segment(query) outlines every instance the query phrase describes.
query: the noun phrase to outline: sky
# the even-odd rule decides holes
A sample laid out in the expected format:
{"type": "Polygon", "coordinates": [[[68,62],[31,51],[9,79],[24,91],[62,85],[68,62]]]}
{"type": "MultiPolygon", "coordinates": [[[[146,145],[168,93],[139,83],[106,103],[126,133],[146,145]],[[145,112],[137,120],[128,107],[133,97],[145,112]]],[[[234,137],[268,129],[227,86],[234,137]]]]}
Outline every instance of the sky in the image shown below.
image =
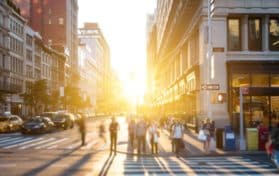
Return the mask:
{"type": "Polygon", "coordinates": [[[117,72],[120,79],[123,83],[125,94],[132,97],[136,95],[143,95],[145,87],[146,65],[146,24],[147,14],[153,13],[156,6],[156,0],[79,0],[79,27],[82,27],[84,22],[97,22],[99,25],[110,47],[111,57],[111,62],[113,69],[117,72]]]}

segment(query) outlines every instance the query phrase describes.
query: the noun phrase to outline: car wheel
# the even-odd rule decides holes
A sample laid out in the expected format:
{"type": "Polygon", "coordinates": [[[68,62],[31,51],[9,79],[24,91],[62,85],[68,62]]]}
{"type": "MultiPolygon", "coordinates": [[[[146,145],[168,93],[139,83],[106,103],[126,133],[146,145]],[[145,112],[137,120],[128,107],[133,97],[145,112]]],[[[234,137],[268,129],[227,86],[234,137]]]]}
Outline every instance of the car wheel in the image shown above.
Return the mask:
{"type": "Polygon", "coordinates": [[[65,123],[64,125],[64,129],[65,131],[68,127],[69,126],[68,123],[65,123]]]}

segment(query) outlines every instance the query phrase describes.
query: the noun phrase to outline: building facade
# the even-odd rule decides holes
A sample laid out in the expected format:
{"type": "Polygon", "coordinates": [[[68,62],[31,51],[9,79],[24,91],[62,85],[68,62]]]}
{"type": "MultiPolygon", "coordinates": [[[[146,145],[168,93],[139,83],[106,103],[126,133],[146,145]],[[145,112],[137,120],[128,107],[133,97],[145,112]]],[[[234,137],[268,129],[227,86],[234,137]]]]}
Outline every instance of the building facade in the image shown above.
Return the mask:
{"type": "MultiPolygon", "coordinates": [[[[66,54],[68,56],[66,73],[68,78],[72,76],[76,76],[77,72],[78,58],[78,27],[77,29],[78,21],[78,7],[77,0],[50,0],[46,1],[28,0],[12,0],[20,9],[21,13],[26,19],[31,28],[40,33],[42,37],[44,44],[48,45],[57,50],[58,52],[66,54]]],[[[71,79],[68,79],[69,84],[71,79]]]]}
{"type": "Polygon", "coordinates": [[[14,4],[7,0],[8,1],[1,1],[0,6],[0,43],[1,47],[0,58],[0,72],[1,70],[0,79],[1,106],[0,111],[2,112],[6,111],[23,116],[30,114],[30,108],[24,103],[23,99],[20,95],[29,91],[31,86],[34,81],[42,79],[46,79],[48,83],[49,92],[56,90],[58,90],[59,86],[64,86],[65,68],[66,56],[57,52],[46,45],[44,45],[41,36],[27,25],[23,17],[21,17],[18,10],[14,4]]]}
{"type": "Polygon", "coordinates": [[[166,114],[182,114],[190,127],[197,128],[198,122],[208,116],[215,121],[217,127],[223,127],[231,124],[237,133],[239,126],[239,113],[240,109],[239,94],[240,87],[247,87],[248,92],[244,97],[244,121],[245,127],[249,127],[258,122],[263,122],[267,127],[278,121],[278,106],[279,102],[278,95],[279,91],[278,87],[279,39],[279,23],[278,18],[279,2],[270,0],[263,1],[253,0],[249,1],[241,0],[237,1],[231,0],[215,0],[211,10],[212,19],[211,32],[209,34],[208,11],[208,0],[173,1],[159,0],[155,14],[156,20],[154,27],[156,31],[156,35],[149,33],[149,41],[156,39],[156,49],[151,49],[154,44],[149,46],[149,55],[148,60],[155,60],[149,70],[156,74],[152,80],[156,92],[152,96],[153,109],[166,114]]]}
{"type": "Polygon", "coordinates": [[[87,45],[90,51],[89,55],[90,54],[96,64],[96,112],[100,112],[101,113],[106,112],[110,109],[109,108],[111,93],[111,77],[112,71],[111,73],[110,54],[110,50],[106,40],[102,32],[97,23],[85,23],[83,28],[79,28],[79,36],[80,42],[81,42],[87,45]]]}

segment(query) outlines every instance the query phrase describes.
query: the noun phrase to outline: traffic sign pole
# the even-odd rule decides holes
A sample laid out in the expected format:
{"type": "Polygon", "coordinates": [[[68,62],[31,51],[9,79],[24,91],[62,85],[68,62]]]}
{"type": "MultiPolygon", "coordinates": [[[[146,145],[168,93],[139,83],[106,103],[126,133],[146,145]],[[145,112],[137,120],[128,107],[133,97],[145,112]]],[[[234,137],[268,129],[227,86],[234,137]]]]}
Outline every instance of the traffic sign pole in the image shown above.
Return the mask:
{"type": "Polygon", "coordinates": [[[244,89],[242,88],[241,87],[239,91],[240,107],[240,124],[239,122],[240,126],[240,135],[239,144],[239,148],[241,151],[245,150],[246,146],[245,148],[244,134],[244,130],[243,117],[243,93],[244,89]]]}

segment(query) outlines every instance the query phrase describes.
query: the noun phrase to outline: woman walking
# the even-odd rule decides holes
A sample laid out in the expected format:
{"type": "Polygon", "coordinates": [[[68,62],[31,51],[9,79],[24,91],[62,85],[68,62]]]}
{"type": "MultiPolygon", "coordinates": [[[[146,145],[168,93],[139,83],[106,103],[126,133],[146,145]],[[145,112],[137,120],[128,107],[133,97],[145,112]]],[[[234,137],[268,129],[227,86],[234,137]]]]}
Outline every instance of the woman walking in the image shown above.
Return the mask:
{"type": "Polygon", "coordinates": [[[176,120],[173,126],[172,134],[172,138],[175,146],[175,149],[176,157],[179,157],[179,153],[181,146],[182,141],[183,143],[184,129],[184,128],[182,124],[177,121],[179,120],[176,120]]]}
{"type": "Polygon", "coordinates": [[[158,128],[155,122],[154,122],[150,125],[149,130],[150,139],[151,147],[151,153],[153,154],[155,154],[153,153],[158,154],[158,147],[159,133],[158,128]]]}
{"type": "Polygon", "coordinates": [[[204,122],[202,126],[202,128],[204,132],[205,136],[206,134],[206,139],[203,144],[203,145],[205,152],[205,153],[209,153],[209,147],[211,139],[211,135],[213,135],[213,131],[212,133],[213,129],[212,131],[213,125],[211,123],[209,118],[207,118],[204,122]]]}

